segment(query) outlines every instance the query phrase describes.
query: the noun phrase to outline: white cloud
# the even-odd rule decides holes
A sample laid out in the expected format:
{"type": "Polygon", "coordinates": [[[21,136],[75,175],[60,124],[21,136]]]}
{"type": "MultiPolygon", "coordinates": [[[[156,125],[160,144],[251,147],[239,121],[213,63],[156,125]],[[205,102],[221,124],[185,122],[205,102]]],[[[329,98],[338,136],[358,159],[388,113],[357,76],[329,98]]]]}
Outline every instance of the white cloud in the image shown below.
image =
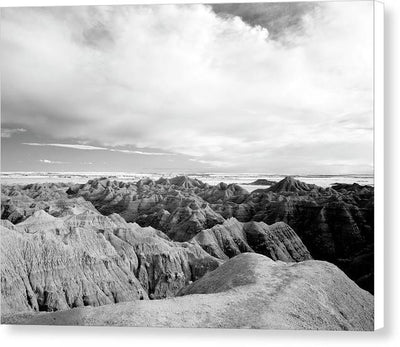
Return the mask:
{"type": "Polygon", "coordinates": [[[4,138],[9,138],[13,135],[19,133],[27,132],[26,131],[26,129],[22,128],[11,129],[3,128],[1,130],[1,137],[4,138]]]}
{"type": "Polygon", "coordinates": [[[42,159],[38,160],[42,163],[49,164],[66,164],[67,162],[58,161],[54,161],[46,159],[42,159]]]}
{"type": "Polygon", "coordinates": [[[90,150],[88,151],[96,150],[105,151],[118,152],[130,154],[149,155],[153,155],[157,156],[164,155],[175,155],[173,154],[158,152],[146,152],[133,150],[119,149],[102,147],[96,146],[76,144],[70,144],[48,143],[23,143],[24,145],[33,146],[39,146],[43,147],[48,146],[53,147],[57,147],[73,149],[82,150],[90,150]]]}
{"type": "Polygon", "coordinates": [[[172,155],[176,155],[172,153],[154,152],[146,152],[133,150],[117,149],[107,149],[113,152],[118,152],[130,154],[135,154],[144,155],[155,156],[172,155]]]}
{"type": "MultiPolygon", "coordinates": [[[[105,145],[92,150],[112,150],[113,146],[132,145],[141,148],[156,148],[197,157],[199,163],[223,163],[251,170],[278,171],[284,167],[279,158],[269,158],[275,153],[285,153],[288,161],[305,170],[320,170],[319,161],[329,159],[333,166],[340,153],[338,144],[346,143],[348,155],[355,160],[362,160],[363,167],[372,163],[372,98],[372,2],[329,2],[322,5],[319,11],[305,16],[303,35],[289,38],[290,46],[268,39],[267,29],[247,25],[239,18],[221,18],[204,5],[183,6],[85,7],[54,9],[3,9],[1,40],[4,113],[3,122],[13,122],[58,139],[83,139],[105,145]],[[326,151],[315,150],[312,162],[301,162],[297,154],[290,155],[289,150],[294,142],[300,151],[321,147],[326,151]]],[[[87,145],[68,145],[72,148],[91,150],[87,145]]],[[[138,154],[151,155],[147,152],[133,151],[138,154]]]]}
{"type": "Polygon", "coordinates": [[[214,167],[219,168],[229,168],[235,165],[235,164],[230,161],[209,160],[204,160],[195,158],[190,158],[189,161],[204,164],[212,168],[214,167]]]}
{"type": "Polygon", "coordinates": [[[24,145],[35,146],[44,146],[59,147],[75,149],[86,150],[108,150],[107,148],[101,147],[91,146],[87,145],[73,144],[66,144],[48,143],[23,143],[24,145]]]}

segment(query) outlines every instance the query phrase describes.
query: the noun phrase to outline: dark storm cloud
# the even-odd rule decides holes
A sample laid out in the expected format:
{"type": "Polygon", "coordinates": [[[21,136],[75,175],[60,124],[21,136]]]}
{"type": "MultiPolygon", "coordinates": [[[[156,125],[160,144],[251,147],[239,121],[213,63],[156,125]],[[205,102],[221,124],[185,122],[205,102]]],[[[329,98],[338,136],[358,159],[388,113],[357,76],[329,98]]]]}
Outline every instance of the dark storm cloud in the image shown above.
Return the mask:
{"type": "Polygon", "coordinates": [[[98,22],[83,32],[84,43],[90,46],[97,47],[102,47],[110,45],[112,45],[113,41],[113,37],[111,32],[106,28],[104,23],[100,22],[98,22]]]}
{"type": "Polygon", "coordinates": [[[300,36],[304,30],[303,23],[305,15],[312,15],[322,4],[314,2],[292,2],[290,3],[242,3],[220,4],[211,4],[213,9],[219,16],[239,16],[243,21],[252,26],[258,25],[267,29],[269,33],[269,38],[275,40],[281,40],[286,41],[288,33],[295,33],[300,36]]]}

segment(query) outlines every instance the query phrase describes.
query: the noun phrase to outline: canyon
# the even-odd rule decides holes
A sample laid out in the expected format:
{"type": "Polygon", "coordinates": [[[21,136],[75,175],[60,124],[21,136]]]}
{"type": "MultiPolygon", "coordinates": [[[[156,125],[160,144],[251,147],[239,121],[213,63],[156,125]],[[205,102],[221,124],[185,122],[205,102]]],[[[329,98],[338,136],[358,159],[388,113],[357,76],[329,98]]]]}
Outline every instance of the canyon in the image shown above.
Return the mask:
{"type": "MultiPolygon", "coordinates": [[[[22,185],[3,185],[1,200],[2,321],[17,324],[36,319],[49,321],[41,312],[53,312],[63,325],[79,312],[87,318],[87,324],[103,324],[92,316],[96,310],[130,310],[139,303],[144,315],[150,315],[149,307],[156,304],[167,307],[176,301],[188,315],[191,311],[185,305],[199,295],[199,313],[208,300],[218,306],[227,300],[255,300],[259,290],[269,294],[259,305],[270,308],[277,292],[282,302],[285,289],[296,310],[286,306],[279,318],[272,313],[256,324],[254,319],[250,325],[256,327],[276,327],[272,322],[276,321],[279,328],[300,327],[302,319],[305,328],[370,329],[373,321],[373,295],[373,269],[373,186],[339,184],[324,188],[298,181],[290,176],[265,189],[258,189],[250,193],[238,184],[224,184],[211,185],[185,175],[172,178],[142,179],[136,182],[123,182],[106,178],[94,179],[83,184],[49,183],[22,185]],[[313,320],[305,319],[298,309],[301,299],[310,304],[313,295],[325,297],[342,315],[327,316],[321,301],[311,306],[324,317],[318,324],[313,320]],[[302,289],[298,299],[300,282],[310,289],[307,293],[302,289]],[[252,287],[244,299],[242,291],[244,287],[252,287]],[[347,291],[346,303],[338,304],[347,291]],[[347,312],[342,305],[354,309],[347,312]]],[[[185,326],[178,318],[171,318],[171,326],[185,326]]],[[[207,326],[201,318],[192,321],[193,326],[207,326]]],[[[227,319],[226,326],[237,327],[238,321],[227,319]]],[[[149,319],[150,325],[158,326],[159,322],[149,319]]],[[[141,319],[136,316],[134,325],[140,325],[141,319]]],[[[218,321],[219,313],[211,311],[218,321]]]]}

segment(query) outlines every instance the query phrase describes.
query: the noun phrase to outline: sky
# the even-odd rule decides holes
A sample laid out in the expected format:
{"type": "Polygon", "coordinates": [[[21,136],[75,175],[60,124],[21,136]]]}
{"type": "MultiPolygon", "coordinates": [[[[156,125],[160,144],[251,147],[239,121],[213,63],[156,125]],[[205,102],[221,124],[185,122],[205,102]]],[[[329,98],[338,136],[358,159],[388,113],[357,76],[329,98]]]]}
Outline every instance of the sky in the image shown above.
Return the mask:
{"type": "Polygon", "coordinates": [[[346,174],[373,173],[373,1],[344,2],[120,6],[102,6],[15,8],[1,8],[1,171],[208,172],[260,172],[272,174],[346,174]]]}

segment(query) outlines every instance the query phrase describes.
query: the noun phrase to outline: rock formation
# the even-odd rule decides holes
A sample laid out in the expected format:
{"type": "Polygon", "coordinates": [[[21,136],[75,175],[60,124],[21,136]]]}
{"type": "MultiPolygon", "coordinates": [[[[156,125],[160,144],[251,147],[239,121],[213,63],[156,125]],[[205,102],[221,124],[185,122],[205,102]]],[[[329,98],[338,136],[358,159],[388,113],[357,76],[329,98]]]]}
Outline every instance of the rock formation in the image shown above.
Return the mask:
{"type": "Polygon", "coordinates": [[[161,179],[155,182],[148,179],[141,180],[135,184],[112,181],[107,179],[91,180],[86,184],[73,186],[66,192],[71,196],[79,196],[93,203],[96,208],[103,214],[108,215],[112,213],[119,213],[127,222],[136,222],[142,226],[152,226],[164,232],[176,241],[186,241],[202,230],[224,222],[223,218],[212,209],[206,201],[196,194],[199,189],[210,187],[199,181],[182,176],[171,179],[161,179]]]}
{"type": "Polygon", "coordinates": [[[299,261],[311,258],[309,253],[292,229],[283,223],[277,223],[271,226],[261,223],[252,222],[243,224],[234,219],[228,220],[222,225],[205,230],[196,235],[190,242],[173,242],[163,233],[151,227],[141,227],[136,224],[128,223],[118,214],[104,216],[90,209],[74,215],[74,210],[67,206],[61,217],[55,217],[42,210],[36,212],[24,221],[16,225],[6,220],[2,220],[1,234],[4,241],[2,245],[2,276],[3,312],[10,312],[30,310],[53,311],[89,305],[96,306],[117,302],[151,298],[157,299],[174,296],[185,285],[200,278],[207,272],[216,268],[225,260],[242,252],[257,252],[268,255],[274,260],[299,261]]]}
{"type": "Polygon", "coordinates": [[[124,301],[147,298],[147,295],[134,275],[119,266],[116,251],[106,243],[103,237],[90,230],[77,228],[66,234],[57,235],[47,231],[30,234],[1,227],[2,295],[2,313],[33,310],[48,311],[60,310],[87,305],[95,306],[124,301]]]}
{"type": "Polygon", "coordinates": [[[208,188],[201,191],[197,194],[206,201],[212,204],[231,202],[238,204],[243,203],[249,195],[248,191],[236,184],[227,184],[222,182],[212,187],[206,187],[208,188]]]}
{"type": "Polygon", "coordinates": [[[373,187],[353,185],[335,185],[331,188],[324,188],[309,184],[288,177],[267,189],[260,189],[253,191],[240,205],[231,201],[224,204],[211,204],[211,207],[225,218],[236,217],[240,222],[261,221],[270,224],[282,221],[289,225],[297,234],[304,243],[314,258],[330,261],[341,267],[347,274],[364,288],[373,293],[373,240],[374,192],[373,187]]]}
{"type": "Polygon", "coordinates": [[[94,205],[82,198],[70,199],[66,192],[69,187],[63,183],[44,183],[42,184],[31,184],[23,186],[19,185],[1,185],[1,219],[7,219],[15,224],[25,220],[37,211],[43,210],[57,217],[64,213],[68,214],[70,209],[74,213],[82,212],[88,210],[95,211],[94,205]]]}
{"type": "Polygon", "coordinates": [[[118,215],[105,216],[90,210],[76,215],[72,214],[62,217],[54,217],[43,211],[38,211],[24,221],[14,226],[10,221],[2,221],[1,232],[1,241],[2,313],[31,310],[53,311],[88,305],[95,306],[125,301],[172,296],[186,284],[199,278],[209,271],[220,265],[221,261],[207,254],[199,245],[188,243],[177,243],[170,241],[166,235],[152,228],[143,228],[135,224],[128,223],[118,215]]]}
{"type": "Polygon", "coordinates": [[[274,260],[279,260],[288,262],[301,261],[312,259],[310,254],[300,239],[293,230],[289,226],[282,222],[278,222],[270,226],[262,222],[252,222],[242,223],[233,218],[231,218],[221,225],[217,225],[209,229],[203,230],[192,239],[197,243],[206,251],[213,256],[220,259],[227,259],[245,252],[254,252],[265,255],[274,260]]]}
{"type": "Polygon", "coordinates": [[[212,186],[186,176],[179,176],[171,179],[142,179],[137,182],[121,182],[104,178],[91,180],[84,184],[57,184],[5,185],[1,187],[1,263],[2,321],[27,324],[107,324],[144,326],[249,327],[263,328],[371,330],[373,326],[373,297],[359,287],[334,265],[311,258],[324,259],[336,264],[361,286],[373,293],[373,227],[374,187],[338,183],[327,189],[299,181],[288,177],[266,189],[259,189],[250,193],[239,185],[222,183],[212,186]],[[67,311],[42,314],[37,311],[67,311]]]}
{"type": "Polygon", "coordinates": [[[250,185],[259,185],[263,186],[261,185],[270,186],[275,184],[278,182],[266,179],[258,179],[250,183],[247,184],[250,185]]]}
{"type": "Polygon", "coordinates": [[[280,193],[289,192],[296,193],[316,191],[322,191],[325,189],[312,184],[308,184],[304,182],[297,180],[290,176],[285,177],[285,178],[271,186],[268,190],[269,191],[276,193],[280,193]]]}
{"type": "MultiPolygon", "coordinates": [[[[164,233],[173,241],[188,241],[203,231],[223,224],[232,217],[243,223],[252,222],[262,222],[271,225],[278,222],[283,222],[290,226],[300,238],[314,259],[326,260],[336,264],[365,289],[373,293],[373,277],[374,191],[373,187],[354,184],[336,184],[329,188],[323,188],[288,177],[266,189],[259,189],[250,193],[238,185],[222,183],[212,186],[187,176],[180,176],[170,179],[164,178],[154,181],[150,179],[143,179],[137,182],[121,182],[104,178],[91,180],[84,184],[69,185],[63,184],[39,184],[23,186],[2,186],[2,219],[7,219],[14,223],[21,223],[39,210],[43,210],[55,217],[63,217],[69,214],[78,214],[88,210],[107,216],[118,214],[127,222],[134,222],[143,227],[152,227],[164,233]]],[[[219,244],[214,252],[219,250],[228,257],[236,255],[238,251],[251,250],[274,257],[262,247],[257,250],[255,246],[246,242],[247,246],[231,240],[229,244],[233,251],[219,244]]]]}

